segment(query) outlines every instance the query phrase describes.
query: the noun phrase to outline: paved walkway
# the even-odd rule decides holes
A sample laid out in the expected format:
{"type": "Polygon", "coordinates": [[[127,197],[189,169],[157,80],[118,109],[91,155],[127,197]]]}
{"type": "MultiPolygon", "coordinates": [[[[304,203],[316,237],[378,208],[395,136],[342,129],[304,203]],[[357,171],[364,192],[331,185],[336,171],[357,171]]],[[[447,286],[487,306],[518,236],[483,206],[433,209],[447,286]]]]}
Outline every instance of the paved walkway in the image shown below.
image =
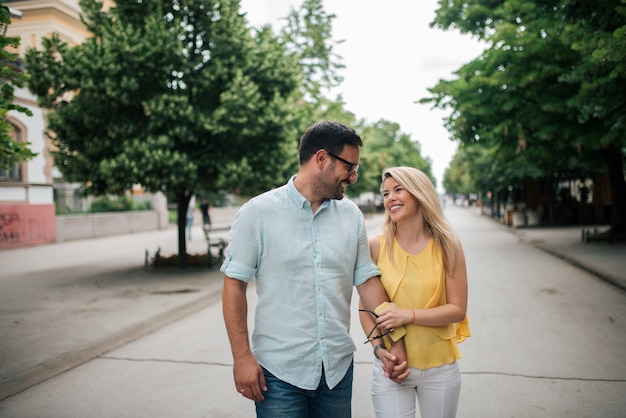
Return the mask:
{"type": "Polygon", "coordinates": [[[626,242],[622,241],[615,243],[599,242],[585,243],[582,238],[582,229],[587,228],[605,230],[609,226],[577,226],[555,227],[533,227],[516,229],[502,225],[502,227],[518,236],[521,241],[538,248],[570,263],[621,289],[626,291],[626,242]]]}
{"type": "MultiPolygon", "coordinates": [[[[177,268],[156,269],[145,266],[146,253],[150,259],[159,248],[163,255],[177,254],[177,229],[172,227],[165,230],[120,236],[116,236],[0,251],[0,361],[0,400],[170,323],[216,302],[220,296],[222,276],[218,269],[196,268],[181,271],[177,268]]],[[[193,254],[206,253],[206,245],[200,225],[192,230],[192,240],[187,242],[187,252],[193,254]]],[[[227,230],[210,234],[213,239],[227,238],[227,230]]]]}
{"type": "MultiPolygon", "coordinates": [[[[145,250],[152,254],[159,248],[165,253],[174,253],[176,249],[176,229],[161,231],[0,251],[0,378],[0,401],[148,334],[165,326],[216,304],[220,296],[222,275],[216,268],[209,270],[200,268],[182,272],[176,269],[156,270],[144,267],[145,250]]],[[[584,269],[622,289],[626,289],[626,248],[625,244],[584,243],[581,239],[581,227],[565,228],[529,228],[516,230],[500,225],[523,242],[540,248],[584,269]]],[[[195,227],[188,248],[190,252],[206,251],[200,227],[195,227]]],[[[381,214],[367,218],[368,230],[377,230],[382,220],[381,214]]],[[[226,237],[228,232],[216,232],[213,238],[226,237]]]]}

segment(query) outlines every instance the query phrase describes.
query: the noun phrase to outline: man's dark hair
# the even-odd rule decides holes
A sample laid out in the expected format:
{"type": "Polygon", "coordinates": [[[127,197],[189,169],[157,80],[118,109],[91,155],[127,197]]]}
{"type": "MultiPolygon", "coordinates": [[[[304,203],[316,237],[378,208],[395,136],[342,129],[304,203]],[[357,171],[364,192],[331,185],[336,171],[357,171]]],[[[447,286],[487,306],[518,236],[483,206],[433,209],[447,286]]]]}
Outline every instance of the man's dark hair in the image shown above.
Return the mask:
{"type": "Polygon", "coordinates": [[[359,135],[352,129],[336,121],[321,121],[312,125],[305,131],[300,140],[299,151],[299,161],[301,166],[309,161],[314,154],[320,149],[324,149],[331,153],[338,155],[342,152],[345,145],[362,147],[363,143],[359,135]]]}

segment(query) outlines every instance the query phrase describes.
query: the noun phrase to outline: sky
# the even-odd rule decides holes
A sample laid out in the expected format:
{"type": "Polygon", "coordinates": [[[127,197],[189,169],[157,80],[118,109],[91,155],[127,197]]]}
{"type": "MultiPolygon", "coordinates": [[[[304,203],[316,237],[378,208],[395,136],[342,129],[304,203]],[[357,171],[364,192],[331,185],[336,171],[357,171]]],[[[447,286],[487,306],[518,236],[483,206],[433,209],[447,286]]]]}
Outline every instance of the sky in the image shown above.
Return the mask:
{"type": "MultiPolygon", "coordinates": [[[[437,190],[443,193],[443,174],[456,151],[457,143],[450,140],[442,119],[448,113],[416,102],[422,98],[430,96],[427,89],[435,86],[440,79],[449,80],[455,78],[453,72],[466,63],[480,55],[482,48],[478,41],[455,30],[445,31],[428,26],[434,18],[438,0],[391,0],[385,3],[378,0],[324,0],[324,9],[327,14],[334,14],[332,38],[345,41],[335,46],[334,51],[341,56],[345,68],[339,72],[344,78],[342,84],[331,92],[331,99],[340,93],[343,97],[346,109],[370,123],[383,119],[400,124],[401,131],[420,143],[422,156],[431,160],[433,174],[437,180],[437,190]]],[[[264,24],[271,24],[276,31],[282,24],[280,19],[288,15],[291,7],[298,8],[303,0],[241,0],[241,7],[251,25],[258,27],[264,24]]]]}

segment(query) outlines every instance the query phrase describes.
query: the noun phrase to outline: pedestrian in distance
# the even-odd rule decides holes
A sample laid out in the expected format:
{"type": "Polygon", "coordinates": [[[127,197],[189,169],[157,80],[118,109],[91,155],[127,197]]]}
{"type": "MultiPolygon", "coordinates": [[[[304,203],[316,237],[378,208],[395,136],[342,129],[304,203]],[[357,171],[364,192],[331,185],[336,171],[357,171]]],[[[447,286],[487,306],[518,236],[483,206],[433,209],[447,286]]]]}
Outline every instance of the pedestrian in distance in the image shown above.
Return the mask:
{"type": "Polygon", "coordinates": [[[461,244],[444,216],[438,196],[430,179],[421,171],[411,167],[394,167],[383,170],[381,192],[384,200],[385,218],[381,234],[370,238],[369,243],[372,256],[382,274],[381,280],[392,303],[372,315],[366,312],[359,313],[362,326],[367,333],[375,324],[385,329],[405,326],[406,334],[404,339],[409,369],[409,376],[398,384],[384,378],[382,370],[385,360],[384,354],[389,346],[387,341],[373,343],[375,355],[371,386],[373,404],[376,417],[415,417],[417,401],[421,418],[450,418],[456,416],[461,385],[461,375],[456,360],[462,357],[457,345],[470,335],[466,312],[467,308],[468,290],[465,256],[461,244]]]}
{"type": "Polygon", "coordinates": [[[202,198],[200,206],[201,215],[202,215],[203,226],[203,230],[206,240],[209,240],[209,233],[211,228],[210,205],[207,198],[202,198]]]}
{"type": "Polygon", "coordinates": [[[189,200],[186,216],[187,237],[189,241],[192,239],[192,229],[194,220],[195,200],[195,196],[191,196],[190,201],[189,200]]]}
{"type": "MultiPolygon", "coordinates": [[[[284,185],[255,197],[241,207],[231,228],[225,260],[221,267],[224,277],[222,297],[224,318],[234,362],[233,372],[236,390],[255,403],[257,417],[351,417],[354,343],[350,335],[350,305],[354,285],[364,306],[372,310],[389,300],[379,278],[379,272],[369,254],[364,218],[357,205],[344,197],[345,188],[356,181],[362,139],[350,128],[334,121],[323,121],[310,126],[299,140],[299,171],[284,185]],[[253,278],[258,297],[250,346],[249,342],[246,289],[253,278]]],[[[403,326],[392,329],[379,329],[369,338],[380,339],[379,335],[389,333],[390,352],[386,353],[387,367],[383,373],[398,383],[407,375],[403,326]]]]}

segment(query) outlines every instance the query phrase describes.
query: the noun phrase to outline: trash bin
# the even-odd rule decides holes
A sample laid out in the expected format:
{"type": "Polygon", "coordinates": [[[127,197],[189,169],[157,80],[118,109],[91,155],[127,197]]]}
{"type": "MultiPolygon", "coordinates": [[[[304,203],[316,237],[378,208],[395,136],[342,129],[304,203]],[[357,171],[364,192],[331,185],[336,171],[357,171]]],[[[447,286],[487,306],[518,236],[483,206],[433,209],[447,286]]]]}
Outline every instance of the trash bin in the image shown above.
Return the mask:
{"type": "Polygon", "coordinates": [[[512,224],[513,228],[517,228],[522,227],[526,225],[526,221],[525,216],[523,211],[513,211],[512,216],[512,224]]]}
{"type": "Polygon", "coordinates": [[[539,215],[538,211],[534,210],[529,210],[527,213],[527,226],[531,227],[534,226],[538,226],[539,224],[539,215]]]}

